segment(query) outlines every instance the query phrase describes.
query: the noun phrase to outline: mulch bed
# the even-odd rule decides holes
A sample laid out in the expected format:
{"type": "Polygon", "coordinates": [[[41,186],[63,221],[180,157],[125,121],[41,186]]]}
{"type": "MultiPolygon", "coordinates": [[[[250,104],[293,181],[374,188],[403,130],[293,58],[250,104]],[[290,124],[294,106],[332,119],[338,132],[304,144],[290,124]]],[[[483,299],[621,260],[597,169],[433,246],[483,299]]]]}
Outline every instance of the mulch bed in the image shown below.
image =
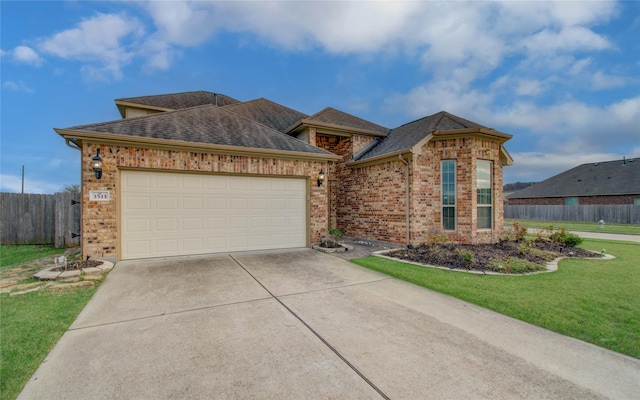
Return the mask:
{"type": "Polygon", "coordinates": [[[426,265],[446,267],[453,269],[461,269],[483,271],[491,270],[490,261],[495,260],[504,260],[510,258],[516,258],[526,260],[544,267],[548,261],[558,257],[603,257],[599,254],[579,248],[566,248],[556,243],[545,240],[527,241],[530,251],[522,251],[523,242],[505,241],[495,244],[462,245],[450,244],[440,244],[422,245],[409,249],[410,248],[395,251],[386,255],[391,257],[426,265]]]}
{"type": "Polygon", "coordinates": [[[79,270],[85,268],[96,267],[102,264],[102,261],[94,260],[85,260],[81,261],[72,261],[67,263],[66,268],[64,264],[50,270],[58,272],[61,271],[66,271],[79,270]]]}

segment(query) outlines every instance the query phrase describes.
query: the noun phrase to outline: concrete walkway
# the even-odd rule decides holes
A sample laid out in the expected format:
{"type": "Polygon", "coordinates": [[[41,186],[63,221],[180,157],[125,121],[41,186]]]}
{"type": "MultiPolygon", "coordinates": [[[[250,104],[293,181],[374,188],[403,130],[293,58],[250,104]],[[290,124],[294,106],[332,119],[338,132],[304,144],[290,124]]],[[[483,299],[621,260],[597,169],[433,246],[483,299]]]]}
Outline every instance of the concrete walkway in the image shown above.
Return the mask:
{"type": "Polygon", "coordinates": [[[342,259],[307,249],[125,262],[118,263],[99,290],[27,384],[19,399],[164,399],[173,398],[362,399],[383,398],[406,399],[637,399],[640,392],[640,361],[506,317],[459,300],[355,266],[342,259]]]}

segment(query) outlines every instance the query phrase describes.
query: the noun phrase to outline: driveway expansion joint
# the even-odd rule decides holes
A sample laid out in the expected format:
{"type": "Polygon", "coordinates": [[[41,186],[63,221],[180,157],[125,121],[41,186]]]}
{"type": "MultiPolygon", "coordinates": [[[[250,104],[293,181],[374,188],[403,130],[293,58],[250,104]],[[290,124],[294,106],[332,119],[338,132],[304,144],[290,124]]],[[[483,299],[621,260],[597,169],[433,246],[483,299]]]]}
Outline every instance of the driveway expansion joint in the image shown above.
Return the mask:
{"type": "MultiPolygon", "coordinates": [[[[384,399],[389,400],[391,398],[387,395],[379,388],[353,364],[333,346],[321,335],[315,330],[295,312],[283,302],[280,298],[276,296],[261,282],[240,262],[232,255],[228,256],[248,274],[284,308],[295,318],[301,323],[342,361],[361,378],[384,399]]],[[[354,285],[346,285],[350,287],[354,285]]]]}
{"type": "Polygon", "coordinates": [[[271,300],[274,296],[247,300],[201,307],[187,309],[176,311],[164,312],[157,314],[122,320],[105,323],[82,326],[73,328],[71,327],[66,331],[78,331],[90,328],[109,326],[138,321],[156,318],[166,316],[182,314],[225,307],[228,306],[271,300]]]}

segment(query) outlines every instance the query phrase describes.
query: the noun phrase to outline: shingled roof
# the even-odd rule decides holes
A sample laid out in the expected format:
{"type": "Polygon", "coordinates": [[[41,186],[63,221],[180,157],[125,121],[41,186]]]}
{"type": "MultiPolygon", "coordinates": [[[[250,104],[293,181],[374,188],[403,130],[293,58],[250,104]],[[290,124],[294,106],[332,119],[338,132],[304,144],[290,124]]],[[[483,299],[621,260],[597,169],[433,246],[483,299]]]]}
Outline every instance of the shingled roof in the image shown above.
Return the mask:
{"type": "Polygon", "coordinates": [[[510,199],[542,198],[551,197],[571,197],[640,194],[640,158],[624,160],[618,160],[583,164],[516,192],[506,198],[510,199]]]}
{"type": "Polygon", "coordinates": [[[146,96],[116,99],[115,103],[124,102],[175,110],[210,104],[220,106],[224,106],[240,102],[228,96],[221,94],[213,93],[205,91],[193,91],[189,92],[146,96]]]}
{"type": "Polygon", "coordinates": [[[390,129],[355,116],[333,108],[328,107],[310,117],[305,121],[312,122],[317,122],[339,126],[344,127],[353,128],[370,131],[382,133],[386,135],[390,132],[390,129]]]}
{"type": "Polygon", "coordinates": [[[322,155],[332,155],[326,151],[215,105],[205,105],[186,109],[155,114],[147,116],[94,124],[77,126],[56,131],[62,135],[70,131],[79,132],[113,134],[126,136],[219,145],[261,149],[310,153],[322,155]]]}
{"type": "Polygon", "coordinates": [[[255,121],[274,129],[283,132],[291,125],[309,116],[308,115],[263,98],[257,99],[245,102],[240,102],[225,106],[224,109],[255,121]]]}
{"type": "Polygon", "coordinates": [[[459,117],[444,111],[437,113],[400,126],[391,130],[390,134],[373,147],[364,153],[358,156],[358,160],[362,160],[410,148],[415,145],[433,131],[440,131],[473,128],[487,128],[479,124],[459,117]]]}

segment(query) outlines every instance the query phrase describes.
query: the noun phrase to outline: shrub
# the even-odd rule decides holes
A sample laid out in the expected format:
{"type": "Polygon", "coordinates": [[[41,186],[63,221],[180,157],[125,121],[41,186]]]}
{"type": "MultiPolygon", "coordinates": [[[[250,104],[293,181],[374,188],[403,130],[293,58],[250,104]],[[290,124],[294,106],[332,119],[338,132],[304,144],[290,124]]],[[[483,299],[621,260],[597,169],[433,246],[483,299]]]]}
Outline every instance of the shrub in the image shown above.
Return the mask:
{"type": "Polygon", "coordinates": [[[570,247],[575,247],[579,245],[583,242],[583,238],[575,234],[569,233],[567,233],[564,237],[562,242],[565,246],[570,247]]]}
{"type": "Polygon", "coordinates": [[[522,255],[525,255],[530,253],[531,251],[531,243],[527,241],[525,241],[521,243],[518,248],[518,253],[522,255]]]}
{"type": "Polygon", "coordinates": [[[527,233],[527,227],[522,225],[517,222],[519,221],[513,221],[512,226],[512,230],[516,241],[523,241],[527,233]]]}
{"type": "Polygon", "coordinates": [[[575,247],[582,243],[583,239],[577,235],[566,231],[563,227],[561,229],[553,231],[549,236],[550,240],[557,243],[561,244],[567,247],[575,247]]]}
{"type": "Polygon", "coordinates": [[[343,233],[337,229],[333,228],[330,228],[329,230],[329,234],[338,237],[343,237],[343,233]]]}
{"type": "Polygon", "coordinates": [[[435,245],[443,245],[447,243],[448,239],[447,235],[438,229],[433,229],[428,232],[426,231],[421,231],[426,237],[425,244],[430,246],[435,245]]]}
{"type": "Polygon", "coordinates": [[[457,254],[466,262],[470,264],[472,264],[474,260],[474,256],[472,252],[469,252],[457,251],[457,254]]]}

